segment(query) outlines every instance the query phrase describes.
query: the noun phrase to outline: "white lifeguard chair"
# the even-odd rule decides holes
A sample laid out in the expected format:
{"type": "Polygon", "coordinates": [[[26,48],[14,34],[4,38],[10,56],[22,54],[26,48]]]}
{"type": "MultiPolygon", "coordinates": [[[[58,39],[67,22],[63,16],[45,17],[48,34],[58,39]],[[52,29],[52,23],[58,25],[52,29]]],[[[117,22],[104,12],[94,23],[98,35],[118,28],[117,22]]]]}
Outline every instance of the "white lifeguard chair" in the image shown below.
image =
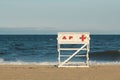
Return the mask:
{"type": "Polygon", "coordinates": [[[90,42],[90,35],[89,37],[90,33],[88,32],[58,32],[58,38],[57,36],[58,43],[57,48],[58,46],[58,67],[89,67],[89,53],[88,55],[89,51],[90,46],[89,48],[90,42]],[[70,61],[73,59],[71,58],[75,58],[79,59],[84,57],[85,59],[86,60],[77,62],[73,60],[74,61],[70,61]],[[71,53],[73,54],[64,54],[64,52],[62,54],[62,51],[74,51],[74,52],[71,53]],[[77,45],[77,46],[77,47],[67,47],[69,46],[63,47],[65,45],[77,45]],[[80,45],[79,48],[78,45],[80,45]],[[63,60],[61,59],[64,58],[63,60]]]}

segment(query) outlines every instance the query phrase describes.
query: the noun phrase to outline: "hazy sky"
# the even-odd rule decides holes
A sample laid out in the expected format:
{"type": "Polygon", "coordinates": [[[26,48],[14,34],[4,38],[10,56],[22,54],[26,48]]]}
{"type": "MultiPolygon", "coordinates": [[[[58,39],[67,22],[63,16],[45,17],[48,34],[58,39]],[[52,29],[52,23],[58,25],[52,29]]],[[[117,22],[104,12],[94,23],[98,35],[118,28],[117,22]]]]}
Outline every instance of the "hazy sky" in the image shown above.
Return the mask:
{"type": "Polygon", "coordinates": [[[0,0],[0,34],[10,34],[8,33],[15,34],[31,34],[45,34],[56,33],[60,31],[76,31],[81,32],[85,31],[86,32],[90,32],[93,34],[120,34],[120,0],[0,0]]]}

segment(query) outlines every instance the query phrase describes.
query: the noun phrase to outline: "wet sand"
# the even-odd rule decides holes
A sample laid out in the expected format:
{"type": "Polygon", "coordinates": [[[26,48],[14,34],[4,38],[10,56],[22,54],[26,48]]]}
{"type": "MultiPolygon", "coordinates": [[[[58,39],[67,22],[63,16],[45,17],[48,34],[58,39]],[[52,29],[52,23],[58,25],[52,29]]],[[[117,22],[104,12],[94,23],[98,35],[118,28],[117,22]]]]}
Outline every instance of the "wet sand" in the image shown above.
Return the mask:
{"type": "Polygon", "coordinates": [[[0,80],[120,80],[120,65],[105,65],[103,66],[104,65],[91,66],[88,68],[58,68],[55,66],[47,66],[31,65],[0,65],[0,80]]]}

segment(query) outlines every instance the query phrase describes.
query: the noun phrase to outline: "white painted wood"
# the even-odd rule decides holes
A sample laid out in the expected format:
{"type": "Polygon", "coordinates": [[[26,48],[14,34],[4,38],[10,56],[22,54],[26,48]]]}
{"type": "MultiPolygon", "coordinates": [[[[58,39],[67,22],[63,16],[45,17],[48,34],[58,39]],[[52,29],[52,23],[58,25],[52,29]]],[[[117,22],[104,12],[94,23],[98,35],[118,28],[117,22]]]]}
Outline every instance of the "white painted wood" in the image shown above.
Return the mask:
{"type": "Polygon", "coordinates": [[[65,64],[67,62],[73,57],[83,48],[87,45],[85,43],[83,46],[74,53],[72,55],[59,65],[59,66],[63,66],[63,64],[65,64]]]}
{"type": "Polygon", "coordinates": [[[91,33],[85,32],[59,32],[58,35],[57,41],[58,39],[58,44],[83,44],[88,43],[89,45],[89,39],[90,41],[89,34],[91,33]],[[82,36],[83,35],[87,38],[83,41],[81,41],[80,37],[82,36]],[[67,39],[63,39],[64,35],[66,38],[67,39]],[[69,39],[70,37],[71,36],[74,38],[69,39]]]}
{"type": "Polygon", "coordinates": [[[88,55],[89,51],[90,38],[89,34],[91,33],[85,32],[59,32],[58,35],[57,39],[58,41],[58,46],[57,44],[58,48],[58,67],[89,67],[89,53],[88,55]],[[86,57],[86,60],[83,64],[74,62],[75,63],[71,63],[70,60],[74,57],[86,57]],[[79,48],[61,48],[61,46],[59,45],[63,44],[61,45],[68,44],[75,44],[80,45],[78,44],[83,45],[79,48]],[[76,50],[75,51],[73,54],[69,55],[63,54],[61,56],[61,52],[62,50],[67,51],[69,51],[74,50],[72,51],[76,50]],[[78,52],[81,53],[79,52],[83,50],[85,50],[86,54],[85,52],[85,55],[79,54],[78,56],[78,52]],[[63,57],[69,57],[67,59],[62,62],[61,61],[62,56],[63,57]]]}
{"type": "MultiPolygon", "coordinates": [[[[60,50],[78,50],[80,48],[60,48],[60,50]]],[[[83,50],[88,50],[86,48],[82,48],[84,49],[80,49],[83,50]]]]}
{"type": "MultiPolygon", "coordinates": [[[[75,55],[75,57],[86,57],[86,55],[75,55]]],[[[60,55],[60,57],[68,57],[72,55],[70,55],[60,55]]]]}

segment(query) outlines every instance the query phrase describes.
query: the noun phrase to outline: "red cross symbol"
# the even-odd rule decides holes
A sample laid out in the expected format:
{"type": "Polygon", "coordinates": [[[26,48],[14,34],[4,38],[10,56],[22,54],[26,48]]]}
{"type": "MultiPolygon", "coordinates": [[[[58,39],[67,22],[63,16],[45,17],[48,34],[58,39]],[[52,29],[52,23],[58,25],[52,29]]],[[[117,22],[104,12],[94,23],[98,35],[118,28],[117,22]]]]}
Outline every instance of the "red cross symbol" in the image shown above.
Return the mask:
{"type": "Polygon", "coordinates": [[[80,38],[82,41],[83,42],[86,38],[83,34],[80,38]]]}

